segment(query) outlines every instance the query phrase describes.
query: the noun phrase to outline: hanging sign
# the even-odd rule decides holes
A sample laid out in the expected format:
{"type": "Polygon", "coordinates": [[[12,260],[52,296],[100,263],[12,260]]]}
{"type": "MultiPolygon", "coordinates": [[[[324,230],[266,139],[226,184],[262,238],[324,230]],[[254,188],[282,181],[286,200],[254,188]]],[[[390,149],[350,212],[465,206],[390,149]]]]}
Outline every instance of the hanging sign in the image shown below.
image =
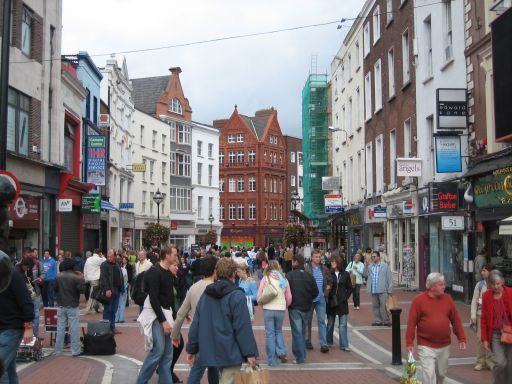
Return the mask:
{"type": "Polygon", "coordinates": [[[438,130],[446,131],[447,130],[463,130],[467,128],[467,89],[440,89],[442,88],[436,90],[437,106],[437,123],[438,130]]]}
{"type": "Polygon", "coordinates": [[[417,177],[421,176],[422,170],[422,159],[418,158],[396,158],[397,166],[397,176],[412,177],[417,177]]]}
{"type": "Polygon", "coordinates": [[[99,135],[89,135],[87,138],[87,165],[86,169],[87,175],[87,182],[92,183],[98,186],[105,186],[106,158],[106,143],[105,136],[99,135]]]}
{"type": "Polygon", "coordinates": [[[462,172],[461,143],[460,136],[436,136],[435,139],[436,163],[436,169],[437,173],[447,173],[462,172]]]}

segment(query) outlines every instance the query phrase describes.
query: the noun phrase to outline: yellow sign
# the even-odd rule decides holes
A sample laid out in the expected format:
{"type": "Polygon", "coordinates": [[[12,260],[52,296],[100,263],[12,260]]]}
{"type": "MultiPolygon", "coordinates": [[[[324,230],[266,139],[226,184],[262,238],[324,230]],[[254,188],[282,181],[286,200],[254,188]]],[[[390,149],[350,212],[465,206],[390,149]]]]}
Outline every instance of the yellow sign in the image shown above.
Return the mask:
{"type": "Polygon", "coordinates": [[[132,166],[132,171],[135,172],[145,172],[146,170],[146,164],[144,163],[133,163],[132,166]]]}

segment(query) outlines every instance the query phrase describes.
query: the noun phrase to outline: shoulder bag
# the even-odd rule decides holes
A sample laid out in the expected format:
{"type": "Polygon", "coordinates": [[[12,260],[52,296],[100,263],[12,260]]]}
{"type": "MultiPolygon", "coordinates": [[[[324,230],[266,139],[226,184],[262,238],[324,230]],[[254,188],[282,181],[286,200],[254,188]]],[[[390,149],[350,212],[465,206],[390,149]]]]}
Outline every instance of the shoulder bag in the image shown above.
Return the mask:
{"type": "Polygon", "coordinates": [[[257,301],[259,305],[264,305],[268,303],[274,299],[276,297],[277,297],[278,293],[277,289],[272,285],[269,278],[267,276],[267,282],[262,291],[262,293],[260,297],[259,297],[257,301]]]}
{"type": "Polygon", "coordinates": [[[107,297],[105,288],[104,288],[100,285],[94,287],[92,292],[91,295],[92,298],[103,304],[106,304],[110,302],[111,298],[107,297]]]}

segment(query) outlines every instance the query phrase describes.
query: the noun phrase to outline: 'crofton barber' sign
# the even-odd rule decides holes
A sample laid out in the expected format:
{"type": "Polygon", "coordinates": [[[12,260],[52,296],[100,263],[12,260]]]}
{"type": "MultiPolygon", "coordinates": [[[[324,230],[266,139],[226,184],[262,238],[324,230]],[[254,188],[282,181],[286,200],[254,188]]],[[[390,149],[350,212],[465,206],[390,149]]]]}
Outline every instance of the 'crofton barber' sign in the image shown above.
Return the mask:
{"type": "Polygon", "coordinates": [[[397,166],[397,176],[413,177],[417,177],[421,176],[422,170],[422,158],[396,158],[397,166]]]}

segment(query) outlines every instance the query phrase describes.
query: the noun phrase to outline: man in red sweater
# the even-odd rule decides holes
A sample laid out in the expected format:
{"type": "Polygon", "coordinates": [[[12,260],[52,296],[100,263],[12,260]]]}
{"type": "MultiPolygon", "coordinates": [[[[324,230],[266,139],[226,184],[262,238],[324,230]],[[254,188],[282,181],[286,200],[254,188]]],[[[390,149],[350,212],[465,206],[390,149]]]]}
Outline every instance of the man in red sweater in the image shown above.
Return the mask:
{"type": "Polygon", "coordinates": [[[447,369],[451,339],[450,322],[459,342],[459,349],[464,350],[466,346],[466,340],[461,320],[451,297],[444,293],[445,285],[444,275],[434,272],[427,276],[426,283],[427,291],[416,296],[413,300],[410,310],[406,333],[406,346],[409,352],[413,353],[413,345],[415,334],[417,339],[418,353],[423,375],[423,382],[431,384],[443,383],[447,369]]]}

